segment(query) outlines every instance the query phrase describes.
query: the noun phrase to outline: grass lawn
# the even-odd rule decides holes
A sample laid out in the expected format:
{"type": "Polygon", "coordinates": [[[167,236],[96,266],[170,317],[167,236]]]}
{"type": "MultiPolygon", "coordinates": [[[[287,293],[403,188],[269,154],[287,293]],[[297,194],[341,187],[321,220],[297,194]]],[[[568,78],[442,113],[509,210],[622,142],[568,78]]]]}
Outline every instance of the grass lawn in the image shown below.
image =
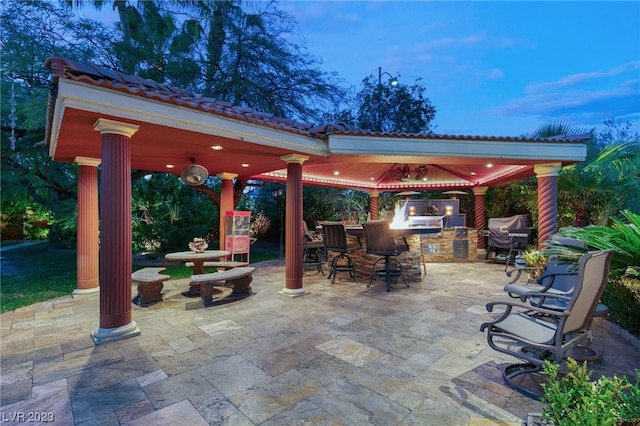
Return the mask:
{"type": "MultiPolygon", "coordinates": [[[[76,250],[52,250],[48,242],[2,252],[3,259],[0,274],[0,312],[12,311],[24,306],[54,298],[71,294],[76,287],[76,250]]],[[[252,248],[250,259],[252,263],[278,258],[278,244],[257,242],[252,248]]],[[[175,279],[190,277],[192,270],[180,264],[166,266],[166,273],[175,279]]],[[[134,270],[142,267],[133,265],[134,270]]]]}

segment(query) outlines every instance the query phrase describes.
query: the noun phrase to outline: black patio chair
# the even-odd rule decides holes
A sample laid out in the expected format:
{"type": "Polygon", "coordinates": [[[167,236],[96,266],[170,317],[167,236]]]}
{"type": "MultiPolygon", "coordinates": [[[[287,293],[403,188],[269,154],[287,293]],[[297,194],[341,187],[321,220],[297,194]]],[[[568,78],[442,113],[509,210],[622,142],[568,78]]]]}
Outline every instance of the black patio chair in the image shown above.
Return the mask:
{"type": "Polygon", "coordinates": [[[331,252],[338,253],[333,259],[330,265],[330,273],[328,277],[334,284],[337,272],[348,272],[355,282],[357,282],[356,268],[354,260],[348,255],[362,248],[359,238],[348,238],[343,222],[325,222],[322,224],[324,239],[324,245],[327,253],[331,252]]]}
{"type": "Polygon", "coordinates": [[[366,254],[382,256],[382,258],[376,261],[372,268],[372,275],[369,284],[366,286],[369,287],[375,278],[384,278],[386,283],[386,290],[390,292],[392,278],[401,277],[406,287],[410,287],[403,275],[403,269],[402,265],[395,257],[410,250],[404,238],[400,241],[394,238],[391,232],[388,221],[369,221],[364,224],[364,228],[366,241],[366,254]],[[384,268],[377,267],[380,262],[384,262],[384,268]]]}
{"type": "Polygon", "coordinates": [[[503,370],[503,378],[505,383],[520,393],[539,400],[543,393],[524,386],[531,381],[522,380],[524,375],[536,375],[547,360],[560,365],[573,348],[583,344],[590,339],[591,323],[601,297],[608,280],[610,265],[614,250],[588,252],[580,259],[575,286],[570,296],[554,295],[554,298],[566,300],[566,307],[561,311],[546,308],[528,303],[528,298],[548,298],[550,294],[540,293],[530,293],[523,303],[506,301],[488,303],[486,307],[490,313],[497,307],[504,307],[504,311],[496,320],[481,324],[480,331],[487,331],[487,339],[489,346],[497,351],[514,356],[524,362],[507,365],[503,370]]]}

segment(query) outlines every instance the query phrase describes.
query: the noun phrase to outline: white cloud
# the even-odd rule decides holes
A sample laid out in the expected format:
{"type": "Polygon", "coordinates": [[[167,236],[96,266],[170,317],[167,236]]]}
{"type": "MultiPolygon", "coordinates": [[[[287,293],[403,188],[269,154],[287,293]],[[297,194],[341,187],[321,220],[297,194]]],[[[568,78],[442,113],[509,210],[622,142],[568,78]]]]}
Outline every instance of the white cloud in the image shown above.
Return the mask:
{"type": "Polygon", "coordinates": [[[526,96],[514,99],[495,109],[500,114],[510,116],[532,116],[544,121],[568,121],[578,125],[590,125],[601,122],[605,118],[637,117],[640,113],[640,62],[630,62],[601,71],[574,74],[563,77],[555,81],[530,83],[524,90],[526,96]]]}

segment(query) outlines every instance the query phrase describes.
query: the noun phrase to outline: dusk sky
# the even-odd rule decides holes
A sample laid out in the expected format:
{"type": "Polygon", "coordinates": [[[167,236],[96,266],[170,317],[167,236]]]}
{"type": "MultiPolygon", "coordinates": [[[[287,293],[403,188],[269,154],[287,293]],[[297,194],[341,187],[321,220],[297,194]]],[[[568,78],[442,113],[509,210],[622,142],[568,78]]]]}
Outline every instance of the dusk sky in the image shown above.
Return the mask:
{"type": "MultiPolygon", "coordinates": [[[[514,1],[475,2],[471,1],[348,1],[282,0],[278,6],[296,18],[302,38],[292,40],[307,47],[308,53],[321,60],[323,71],[335,73],[356,91],[364,77],[378,74],[378,66],[409,86],[419,79],[437,112],[434,122],[436,133],[503,136],[520,136],[530,134],[546,122],[564,122],[581,129],[602,128],[603,119],[610,118],[633,124],[633,131],[640,132],[640,1],[606,2],[576,1],[567,2],[545,1],[528,2],[514,1]]],[[[249,7],[261,7],[259,1],[244,3],[249,7]]]]}
{"type": "Polygon", "coordinates": [[[614,118],[634,123],[634,131],[640,131],[640,2],[553,2],[549,1],[525,2],[328,1],[282,1],[279,6],[295,17],[304,36],[309,53],[322,59],[324,71],[337,71],[340,77],[357,87],[368,74],[377,76],[378,68],[393,75],[398,74],[402,84],[413,84],[418,77],[437,111],[435,121],[437,133],[518,136],[532,132],[544,123],[562,121],[580,128],[601,127],[604,118],[614,118]]]}

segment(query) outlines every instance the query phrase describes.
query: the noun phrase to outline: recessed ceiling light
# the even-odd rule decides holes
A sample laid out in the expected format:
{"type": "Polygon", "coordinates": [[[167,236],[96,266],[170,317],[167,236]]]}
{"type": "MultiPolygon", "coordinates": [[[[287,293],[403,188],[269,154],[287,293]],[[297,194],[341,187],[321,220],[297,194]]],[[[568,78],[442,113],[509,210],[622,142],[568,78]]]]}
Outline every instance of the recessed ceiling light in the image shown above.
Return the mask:
{"type": "Polygon", "coordinates": [[[333,172],[334,176],[337,176],[341,173],[339,171],[335,171],[333,172]]]}
{"type": "Polygon", "coordinates": [[[371,182],[372,181],[376,179],[374,177],[370,177],[371,182]]]}
{"type": "Polygon", "coordinates": [[[246,168],[250,166],[248,163],[244,163],[240,165],[243,167],[246,168]]]}
{"type": "Polygon", "coordinates": [[[493,166],[493,164],[491,163],[487,163],[486,167],[488,168],[492,168],[493,166]]]}
{"type": "Polygon", "coordinates": [[[166,168],[170,169],[176,167],[172,164],[168,164],[167,163],[166,168]]]}
{"type": "Polygon", "coordinates": [[[215,145],[211,146],[211,149],[214,150],[222,150],[223,148],[222,146],[218,145],[215,145]]]}
{"type": "Polygon", "coordinates": [[[478,173],[474,172],[470,172],[471,177],[472,176],[474,176],[478,173]]]}

